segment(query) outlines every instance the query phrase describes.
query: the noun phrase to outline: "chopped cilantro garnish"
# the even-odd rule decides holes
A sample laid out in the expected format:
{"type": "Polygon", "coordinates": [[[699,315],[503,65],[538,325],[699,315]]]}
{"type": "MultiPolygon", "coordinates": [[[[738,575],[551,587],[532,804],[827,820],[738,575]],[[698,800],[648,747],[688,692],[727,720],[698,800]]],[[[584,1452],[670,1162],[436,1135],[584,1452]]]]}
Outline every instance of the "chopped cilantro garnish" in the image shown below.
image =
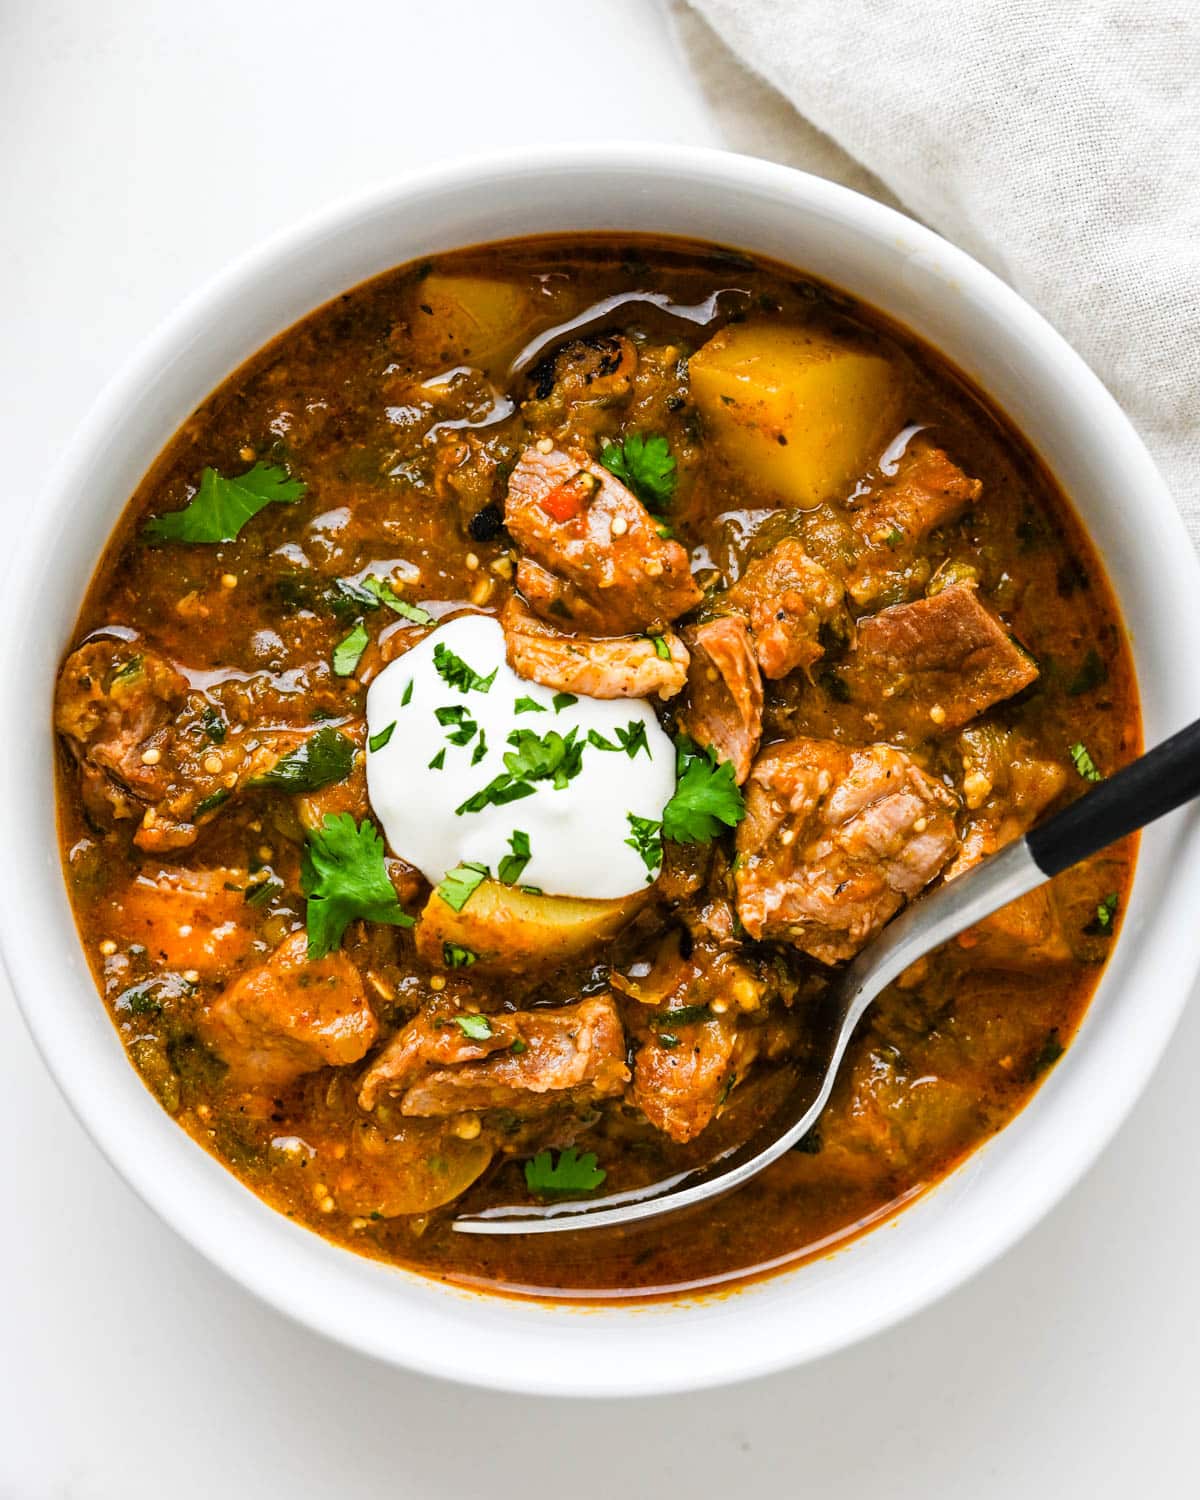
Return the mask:
{"type": "Polygon", "coordinates": [[[1072,696],[1080,696],[1104,684],[1108,678],[1108,668],[1098,652],[1093,648],[1089,648],[1078,670],[1067,685],[1067,693],[1072,696]]]}
{"type": "Polygon", "coordinates": [[[446,967],[453,968],[469,967],[477,961],[478,954],[463,946],[445,941],[443,945],[443,962],[446,967]]]}
{"type": "Polygon", "coordinates": [[[649,640],[653,645],[656,656],[660,659],[670,661],[671,657],[670,647],[662,634],[647,634],[645,638],[649,640]]]}
{"type": "Polygon", "coordinates": [[[374,576],[370,576],[363,580],[361,587],[380,602],[402,617],[413,623],[421,625],[429,625],[434,623],[434,617],[424,609],[409,603],[398,596],[388,581],[374,576]]]}
{"type": "Polygon", "coordinates": [[[404,707],[408,706],[412,699],[414,687],[414,679],[410,679],[406,686],[402,696],[400,706],[404,707]]]}
{"type": "Polygon", "coordinates": [[[529,836],[525,831],[514,830],[509,840],[510,853],[502,858],[498,867],[498,877],[502,883],[509,885],[516,884],[531,858],[531,850],[529,836]]]}
{"type": "Polygon", "coordinates": [[[466,862],[447,872],[436,889],[440,898],[456,912],[461,912],[470,897],[489,874],[488,866],[480,863],[466,862]]]}
{"type": "Polygon", "coordinates": [[[308,793],[343,780],[350,774],[356,753],[354,744],[336,730],[327,727],[318,730],[296,748],[278,759],[272,767],[251,779],[249,785],[255,787],[270,787],[298,793],[308,793]]]}
{"type": "Polygon", "coordinates": [[[449,743],[459,746],[464,746],[470,742],[478,730],[478,725],[471,717],[468,710],[460,705],[450,705],[435,709],[434,713],[438,723],[444,727],[455,726],[447,736],[449,743]]]}
{"type": "Polygon", "coordinates": [[[476,673],[466,662],[442,642],[438,642],[434,648],[433,657],[435,668],[439,674],[448,684],[464,694],[470,691],[488,692],[497,674],[498,668],[485,678],[476,673]]]}
{"type": "Polygon", "coordinates": [[[413,926],[413,918],[403,911],[387,873],[383,840],[368,819],[357,825],[350,813],[327,814],[321,827],[309,833],[302,864],[301,885],[307,899],[308,957],[315,960],[338,948],[348,922],[358,919],[404,927],[413,926]]]}
{"type": "Polygon", "coordinates": [[[480,729],[478,740],[472,754],[470,764],[473,766],[479,763],[487,753],[486,733],[480,729]]]}
{"type": "Polygon", "coordinates": [[[244,525],[271,502],[293,504],[306,493],[306,484],[290,478],[283,468],[256,463],[244,474],[230,479],[209,466],[203,469],[197,493],[183,509],[150,520],[143,528],[143,536],[152,541],[198,543],[226,542],[235,540],[244,525]]]}
{"type": "Polygon", "coordinates": [[[277,879],[269,877],[246,888],[244,899],[246,903],[256,906],[263,905],[284,889],[283,882],[277,879]]]}
{"type": "Polygon", "coordinates": [[[196,806],[192,818],[199,818],[219,807],[229,800],[231,794],[229,789],[220,788],[202,799],[196,806]]]}
{"type": "Polygon", "coordinates": [[[515,700],[514,709],[515,714],[547,711],[544,705],[527,696],[523,696],[515,700]]]}
{"type": "Polygon", "coordinates": [[[628,811],[626,815],[632,834],[624,842],[635,850],[643,861],[651,879],[655,875],[662,862],[662,825],[660,821],[641,817],[628,811]]]}
{"type": "Polygon", "coordinates": [[[555,789],[563,789],[581,770],[584,744],[577,741],[578,729],[574,727],[564,736],[553,730],[540,736],[534,731],[525,729],[513,730],[506,741],[515,748],[504,755],[504,763],[510,776],[523,781],[552,780],[555,789]]]}
{"type": "Polygon", "coordinates": [[[671,454],[667,439],[663,435],[634,433],[618,443],[604,443],[599,461],[629,487],[650,511],[659,512],[668,508],[675,492],[677,477],[675,460],[671,454]]]}
{"type": "Polygon", "coordinates": [[[393,721],[378,733],[369,737],[368,745],[370,752],[377,752],[388,744],[396,728],[396,721],[393,721]]]}
{"type": "Polygon", "coordinates": [[[506,773],[502,773],[454,809],[457,815],[480,812],[489,805],[501,806],[534,794],[535,788],[526,781],[518,780],[506,773]]]}
{"type": "Polygon", "coordinates": [[[367,646],[369,637],[365,626],[361,621],[335,646],[332,659],[334,673],[339,676],[347,677],[353,674],[367,646]]]}
{"type": "Polygon", "coordinates": [[[888,532],[883,539],[886,544],[889,548],[893,548],[899,544],[904,538],[904,534],[902,530],[897,527],[893,526],[888,532]]]}
{"type": "Polygon", "coordinates": [[[1118,893],[1114,892],[1109,894],[1097,905],[1094,919],[1088,923],[1084,930],[1090,935],[1111,935],[1119,901],[1118,893]]]}
{"type": "Polygon", "coordinates": [[[600,1186],[607,1174],[597,1166],[595,1153],[580,1154],[574,1146],[561,1151],[556,1163],[549,1149],[544,1150],[525,1163],[524,1172],[529,1191],[538,1194],[589,1192],[600,1186]]]}
{"type": "Polygon", "coordinates": [[[130,681],[140,676],[144,663],[143,655],[135,654],[116,668],[113,672],[109,684],[109,688],[123,682],[130,681]]]}
{"type": "Polygon", "coordinates": [[[446,752],[443,746],[435,755],[428,764],[428,769],[435,769],[440,770],[444,768],[446,752]]]}
{"type": "Polygon", "coordinates": [[[205,734],[214,744],[223,744],[228,731],[228,725],[220,713],[211,705],[206,705],[200,716],[202,726],[205,734]]]}
{"type": "Polygon", "coordinates": [[[487,1017],[481,1014],[473,1013],[464,1013],[454,1017],[455,1022],[466,1038],[476,1041],[483,1041],[492,1037],[493,1033],[490,1023],[487,1017]]]}
{"type": "Polygon", "coordinates": [[[1104,779],[1094,762],[1086,747],[1081,743],[1076,743],[1069,748],[1069,753],[1076,770],[1083,779],[1092,782],[1099,782],[1104,779]]]}
{"type": "Polygon", "coordinates": [[[552,702],[556,714],[563,709],[571,706],[578,702],[577,696],[567,692],[558,692],[553,695],[552,702]]]}
{"type": "Polygon", "coordinates": [[[528,1050],[527,1044],[519,1036],[511,1042],[509,1050],[514,1054],[521,1054],[528,1050]]]}
{"type": "Polygon", "coordinates": [[[672,1026],[686,1026],[711,1019],[712,1012],[708,1004],[692,1004],[650,1013],[649,1024],[656,1029],[661,1025],[672,1026]]]}
{"type": "Polygon", "coordinates": [[[640,750],[644,750],[650,759],[651,754],[646,733],[646,725],[643,720],[630,721],[626,726],[616,728],[617,743],[607,740],[595,730],[589,730],[588,742],[597,748],[608,751],[624,751],[632,760],[640,750]]]}
{"type": "Polygon", "coordinates": [[[674,530],[669,524],[660,521],[655,524],[655,531],[659,538],[665,540],[674,538],[674,530]]]}
{"type": "Polygon", "coordinates": [[[728,762],[719,763],[712,748],[702,751],[689,739],[682,737],[677,741],[677,790],[663,811],[662,836],[678,843],[708,843],[729,828],[735,827],[745,815],[744,799],[735,779],[733,765],[728,762]]]}

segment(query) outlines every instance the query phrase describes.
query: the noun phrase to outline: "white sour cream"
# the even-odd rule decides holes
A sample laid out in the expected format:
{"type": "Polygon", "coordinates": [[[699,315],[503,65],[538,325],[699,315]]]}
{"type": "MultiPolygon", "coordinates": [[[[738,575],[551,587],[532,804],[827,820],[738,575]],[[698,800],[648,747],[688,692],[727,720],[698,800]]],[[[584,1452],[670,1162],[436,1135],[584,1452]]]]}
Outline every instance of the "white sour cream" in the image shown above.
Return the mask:
{"type": "Polygon", "coordinates": [[[632,833],[629,815],[658,821],[675,788],[675,749],[644,700],[581,698],[556,710],[552,691],[515,674],[506,662],[503,630],[493,618],[471,614],[450,621],[385,668],[371,684],[367,697],[368,736],[376,739],[394,725],[386,744],[366,753],[368,796],[393,852],[415,866],[435,885],[459,863],[482,863],[496,876],[516,830],[528,835],[530,857],[518,882],[550,894],[599,899],[617,898],[640,891],[656,873],[626,841],[632,833]],[[508,736],[523,729],[541,736],[552,730],[565,737],[573,727],[584,746],[580,771],[559,790],[548,780],[532,781],[533,793],[502,805],[458,813],[457,807],[505,772],[504,754],[514,751],[508,736]],[[487,691],[460,691],[439,672],[433,655],[441,644],[483,679],[495,674],[487,691]],[[647,748],[633,756],[588,744],[589,730],[618,745],[617,730],[643,724],[647,748]],[[438,709],[462,709],[476,728],[465,745],[452,743],[458,724],[438,722],[438,709]],[[540,704],[542,712],[516,710],[521,698],[540,704]],[[481,732],[487,749],[477,761],[481,732]],[[441,755],[442,769],[430,767],[441,755]]]}

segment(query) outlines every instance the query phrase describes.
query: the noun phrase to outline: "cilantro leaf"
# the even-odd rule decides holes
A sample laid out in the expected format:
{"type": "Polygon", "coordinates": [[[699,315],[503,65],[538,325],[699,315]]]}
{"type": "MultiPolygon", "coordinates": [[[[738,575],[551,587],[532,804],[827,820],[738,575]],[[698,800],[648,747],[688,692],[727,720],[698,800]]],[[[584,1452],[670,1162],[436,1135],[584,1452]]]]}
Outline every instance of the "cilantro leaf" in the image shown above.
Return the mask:
{"type": "Polygon", "coordinates": [[[456,807],[455,813],[460,816],[466,813],[478,813],[489,805],[501,806],[534,794],[535,788],[526,781],[517,779],[507,773],[501,773],[484,787],[456,807]]]}
{"type": "Polygon", "coordinates": [[[506,885],[516,884],[531,858],[530,836],[522,830],[514,830],[509,840],[510,854],[503,857],[498,865],[498,879],[506,885]]]}
{"type": "Polygon", "coordinates": [[[334,673],[339,676],[345,677],[352,676],[368,644],[368,633],[364,624],[360,621],[334,648],[332,661],[334,673]]]}
{"type": "Polygon", "coordinates": [[[472,894],[489,874],[488,866],[480,863],[464,862],[448,872],[436,888],[438,896],[456,912],[461,912],[472,894]]]}
{"type": "Polygon", "coordinates": [[[487,752],[486,733],[481,729],[479,733],[479,738],[472,753],[470,762],[471,766],[475,766],[483,759],[487,752]]]}
{"type": "Polygon", "coordinates": [[[1096,906],[1095,917],[1084,927],[1084,932],[1090,935],[1111,935],[1119,901],[1119,893],[1111,892],[1096,906]]]}
{"type": "Polygon", "coordinates": [[[625,726],[616,728],[617,743],[611,741],[594,729],[588,731],[588,743],[601,750],[614,752],[624,750],[631,760],[635,758],[639,751],[644,750],[650,759],[651,753],[647,738],[645,722],[640,720],[631,721],[625,726]]]}
{"type": "Polygon", "coordinates": [[[211,467],[204,468],[196,495],[183,509],[152,519],[143,528],[143,536],[149,540],[169,542],[206,543],[234,541],[244,525],[271,502],[294,504],[306,493],[307,485],[292,478],[280,467],[255,463],[251,469],[236,478],[225,477],[211,467]]]}
{"type": "Polygon", "coordinates": [[[590,1192],[600,1186],[608,1174],[597,1166],[595,1153],[579,1154],[574,1146],[562,1151],[555,1162],[551,1151],[547,1148],[525,1163],[524,1172],[527,1185],[530,1191],[536,1194],[590,1192]]]}
{"type": "Polygon", "coordinates": [[[635,850],[643,861],[652,880],[662,862],[662,825],[661,821],[641,817],[631,812],[627,812],[626,817],[631,829],[631,837],[627,838],[624,842],[635,850]]]}
{"type": "Polygon", "coordinates": [[[378,733],[369,737],[368,742],[368,747],[371,752],[377,752],[388,744],[396,728],[396,721],[393,721],[378,733]]]}
{"type": "Polygon", "coordinates": [[[652,512],[660,512],[668,508],[674,495],[677,481],[676,464],[666,439],[663,435],[634,433],[617,443],[604,443],[599,461],[632,490],[639,500],[652,512]]]}
{"type": "Polygon", "coordinates": [[[578,697],[568,692],[558,692],[553,695],[552,702],[556,714],[565,708],[572,706],[578,702],[578,697]]]}
{"type": "Polygon", "coordinates": [[[745,815],[744,799],[735,779],[733,765],[728,762],[718,763],[714,750],[702,751],[685,736],[677,740],[677,783],[675,793],[664,809],[662,827],[663,837],[679,843],[707,843],[739,823],[745,815]]]}
{"type": "Polygon", "coordinates": [[[326,814],[322,827],[309,833],[302,864],[301,887],[308,899],[306,920],[309,959],[317,959],[338,948],[348,922],[358,919],[404,927],[412,926],[414,919],[402,910],[386,870],[383,840],[368,819],[357,826],[351,813],[326,814]]]}
{"type": "Polygon", "coordinates": [[[433,657],[435,668],[444,681],[464,694],[472,690],[488,693],[499,669],[495,667],[490,675],[485,678],[476,673],[466,662],[442,642],[438,642],[434,648],[433,657]]]}
{"type": "Polygon", "coordinates": [[[434,623],[434,617],[424,609],[409,603],[398,596],[388,581],[370,576],[363,580],[361,587],[364,591],[402,617],[413,623],[421,625],[430,625],[434,623]]]}
{"type": "Polygon", "coordinates": [[[350,774],[355,756],[355,745],[333,728],[321,728],[296,748],[278,759],[272,767],[251,779],[249,785],[255,787],[271,787],[293,792],[306,793],[343,780],[350,774]]]}
{"type": "Polygon", "coordinates": [[[561,790],[580,772],[585,744],[577,740],[578,728],[572,728],[565,737],[552,730],[540,736],[534,731],[526,729],[513,730],[506,741],[515,748],[504,754],[504,764],[511,777],[525,781],[552,780],[555,789],[561,790]]]}
{"type": "Polygon", "coordinates": [[[546,712],[546,707],[527,695],[515,700],[514,707],[514,713],[546,712]]]}
{"type": "Polygon", "coordinates": [[[446,967],[453,968],[468,967],[474,964],[477,960],[478,955],[468,948],[446,941],[443,945],[443,962],[446,967]]]}
{"type": "Polygon", "coordinates": [[[455,1015],[454,1020],[466,1038],[476,1041],[483,1041],[492,1037],[493,1033],[489,1020],[485,1015],[474,1013],[465,1013],[459,1015],[455,1015]]]}
{"type": "Polygon", "coordinates": [[[428,769],[436,769],[440,770],[444,768],[446,752],[445,747],[442,747],[435,755],[428,764],[428,769]]]}
{"type": "Polygon", "coordinates": [[[656,656],[662,660],[671,661],[671,654],[669,646],[662,634],[647,633],[645,639],[649,640],[653,645],[656,656]]]}
{"type": "Polygon", "coordinates": [[[465,746],[476,734],[478,726],[466,708],[460,705],[449,705],[435,709],[434,714],[437,721],[444,728],[454,727],[447,737],[449,743],[459,746],[465,746]]]}
{"type": "Polygon", "coordinates": [[[405,688],[401,700],[400,706],[404,707],[408,706],[412,699],[414,688],[414,679],[410,679],[405,688]]]}
{"type": "Polygon", "coordinates": [[[1077,772],[1082,778],[1090,782],[1098,783],[1104,779],[1084,744],[1079,742],[1069,747],[1069,754],[1077,772]]]}
{"type": "Polygon", "coordinates": [[[218,710],[211,705],[206,705],[201,714],[201,722],[204,732],[210,741],[218,745],[224,743],[228,730],[228,725],[218,710]]]}

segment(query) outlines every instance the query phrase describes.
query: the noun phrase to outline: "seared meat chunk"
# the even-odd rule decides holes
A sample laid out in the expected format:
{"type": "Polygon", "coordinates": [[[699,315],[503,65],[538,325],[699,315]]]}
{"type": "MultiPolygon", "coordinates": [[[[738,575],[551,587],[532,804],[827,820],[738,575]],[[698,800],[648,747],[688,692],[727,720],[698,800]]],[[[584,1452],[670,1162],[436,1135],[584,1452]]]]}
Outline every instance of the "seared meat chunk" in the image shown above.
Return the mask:
{"type": "Polygon", "coordinates": [[[543,451],[536,445],[526,449],[509,479],[505,523],[524,555],[518,567],[518,585],[532,607],[552,622],[601,635],[623,634],[663,626],[699,603],[702,596],[690,573],[688,555],[678,543],[661,537],[651,516],[631,492],[607,470],[578,449],[543,451]]]}
{"type": "Polygon", "coordinates": [[[55,721],[80,763],[84,799],[92,816],[104,827],[116,820],[140,818],[133,842],[147,852],[162,853],[194,844],[199,831],[240,790],[313,733],[313,728],[256,730],[244,743],[240,726],[224,726],[219,743],[205,729],[214,710],[203,694],[190,689],[185,677],[157,653],[114,641],[96,641],[79,648],[64,665],[57,688],[55,721]]]}
{"type": "Polygon", "coordinates": [[[956,848],[954,817],[957,799],[902,752],[884,744],[854,749],[829,741],[797,739],[773,746],[758,757],[747,784],[747,816],[738,829],[737,906],[743,924],[754,939],[786,939],[821,962],[832,963],[849,958],[913,896],[941,871],[956,848]]]}
{"type": "Polygon", "coordinates": [[[514,594],[501,613],[508,662],[516,673],[553,690],[604,699],[651,697],[669,698],[681,691],[687,676],[689,655],[680,637],[670,630],[659,636],[668,655],[662,656],[654,640],[641,635],[605,638],[564,633],[540,619],[514,594]]]}
{"type": "Polygon", "coordinates": [[[965,583],[952,585],[932,597],[897,605],[859,622],[857,647],[842,676],[855,700],[870,706],[868,719],[878,733],[917,743],[934,733],[960,727],[994,704],[1016,694],[1036,680],[1039,671],[1031,655],[1012,640],[1001,621],[979,601],[974,586],[965,583]]]}
{"type": "Polygon", "coordinates": [[[726,615],[684,630],[684,639],[691,653],[687,696],[679,714],[680,725],[699,745],[715,749],[719,759],[732,762],[737,783],[744,783],[761,738],[763,696],[761,679],[745,622],[740,616],[726,615]]]}
{"type": "Polygon", "coordinates": [[[247,921],[245,890],[250,880],[245,870],[227,869],[158,868],[149,873],[138,873],[119,894],[119,914],[112,925],[124,945],[141,945],[152,961],[179,972],[195,971],[203,978],[219,977],[250,956],[256,936],[247,921]]]}
{"type": "Polygon", "coordinates": [[[953,520],[978,499],[982,488],[981,481],[968,477],[943,451],[918,438],[911,442],[890,474],[885,474],[865,492],[848,501],[853,526],[865,542],[896,545],[893,533],[899,531],[907,541],[919,541],[934,529],[953,520]]]}
{"type": "Polygon", "coordinates": [[[165,793],[170,770],[162,757],[162,746],[189,690],[187,680],[157,653],[119,641],[97,640],[78,648],[64,664],[56,689],[55,724],[82,765],[84,795],[89,811],[103,823],[140,814],[137,804],[155,801],[165,793]]]}
{"type": "Polygon", "coordinates": [[[731,929],[724,939],[718,930],[695,943],[684,957],[677,932],[666,937],[648,973],[638,976],[613,973],[611,982],[623,995],[622,1013],[636,1048],[631,1099],[651,1124],[682,1144],[696,1138],[710,1123],[731,1086],[736,1069],[746,1070],[757,1051],[753,1032],[739,1028],[739,1013],[759,1008],[765,988],[733,950],[731,929]]]}
{"type": "Polygon", "coordinates": [[[306,934],[299,932],[289,935],[264,964],[245,973],[226,988],[209,1009],[204,1028],[211,1043],[232,1071],[249,1085],[283,1086],[303,1074],[328,1066],[344,1066],[358,1061],[375,1042],[379,1026],[365,997],[358,970],[340,951],[318,960],[308,960],[306,934]]]}
{"type": "MultiPolygon", "coordinates": [[[[951,880],[1026,832],[1063,790],[1069,777],[1064,766],[1038,756],[1014,733],[989,726],[974,726],[964,731],[958,742],[963,768],[963,794],[969,813],[958,856],[944,874],[951,880]]],[[[1044,964],[1067,962],[1073,955],[1056,908],[1053,882],[1030,892],[960,935],[955,941],[974,961],[1017,970],[1035,969],[1044,964]]]]}
{"type": "Polygon", "coordinates": [[[820,637],[825,627],[847,639],[851,633],[843,586],[830,572],[809,557],[800,541],[787,537],[763,556],[751,562],[740,579],[725,595],[722,604],[745,615],[753,634],[755,651],[764,675],[778,680],[796,669],[808,670],[825,651],[820,637]]]}
{"type": "Polygon", "coordinates": [[[929,563],[917,549],[929,532],[956,519],[966,508],[977,501],[983,485],[963,473],[942,450],[917,437],[895,464],[847,502],[856,559],[845,575],[847,591],[861,608],[886,595],[892,603],[919,592],[929,577],[929,563]]]}
{"type": "Polygon", "coordinates": [[[529,427],[580,441],[590,438],[604,425],[608,411],[631,400],[639,357],[634,342],[622,335],[594,334],[572,341],[539,361],[530,373],[530,393],[521,410],[529,427]]]}
{"type": "Polygon", "coordinates": [[[363,1080],[359,1103],[372,1108],[381,1090],[400,1094],[403,1114],[424,1117],[501,1108],[523,1113],[543,1110],[565,1102],[588,1102],[620,1094],[628,1080],[624,1035],[612,998],[604,994],[561,1009],[528,1011],[487,1017],[493,1035],[480,1044],[471,1042],[451,1015],[419,1016],[399,1034],[363,1080]]]}

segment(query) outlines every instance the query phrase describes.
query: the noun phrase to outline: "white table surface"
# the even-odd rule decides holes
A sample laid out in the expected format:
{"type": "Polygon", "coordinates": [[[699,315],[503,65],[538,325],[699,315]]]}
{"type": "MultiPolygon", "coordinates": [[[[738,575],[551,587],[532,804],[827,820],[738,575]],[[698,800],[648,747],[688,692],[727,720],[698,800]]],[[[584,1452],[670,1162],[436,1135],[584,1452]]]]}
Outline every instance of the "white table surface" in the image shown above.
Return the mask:
{"type": "MultiPolygon", "coordinates": [[[[1171,1497],[1197,1494],[1194,1427],[1200,1384],[1200,1126],[1193,1103],[1200,1014],[1194,1006],[1148,1096],[1093,1173],[1020,1247],[965,1288],[898,1329],[819,1365],[729,1391],[632,1403],[556,1403],[475,1393],[391,1371],[324,1342],[257,1304],[174,1238],[116,1177],[77,1125],[42,1067],[5,988],[0,993],[0,1496],[5,1500],[209,1500],[213,1497],[593,1497],[623,1495],[890,1497],[1171,1497]]],[[[334,197],[407,167],[492,145],[614,135],[718,143],[654,0],[378,0],[176,0],[1,0],[0,14],[0,252],[4,290],[0,501],[10,524],[34,501],[44,469],[102,383],[175,301],[242,248],[334,197]]],[[[9,704],[4,733],[20,732],[9,704]]]]}

